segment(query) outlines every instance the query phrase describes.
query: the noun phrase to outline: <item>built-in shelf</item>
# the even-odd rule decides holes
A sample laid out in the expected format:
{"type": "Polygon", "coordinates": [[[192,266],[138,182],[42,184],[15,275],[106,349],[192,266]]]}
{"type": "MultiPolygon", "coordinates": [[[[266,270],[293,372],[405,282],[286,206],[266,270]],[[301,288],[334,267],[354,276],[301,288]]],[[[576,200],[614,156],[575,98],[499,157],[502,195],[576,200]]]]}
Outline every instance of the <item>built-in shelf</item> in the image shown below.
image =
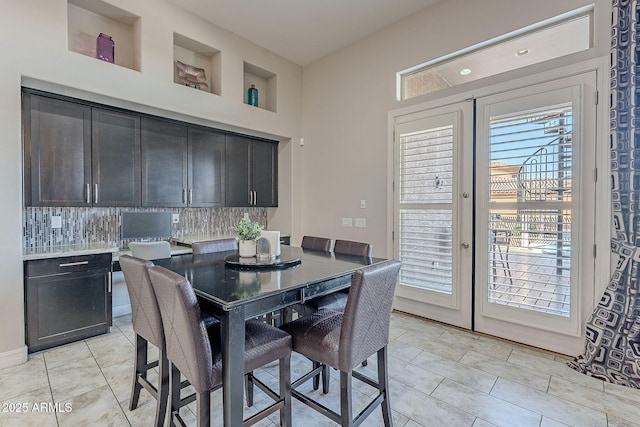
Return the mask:
{"type": "Polygon", "coordinates": [[[101,33],[111,36],[114,42],[114,64],[135,70],[140,71],[140,18],[137,16],[99,0],[68,0],[68,50],[95,58],[97,37],[101,33]]]}
{"type": "Polygon", "coordinates": [[[244,103],[248,105],[248,90],[253,83],[258,90],[258,107],[264,109],[274,112],[277,112],[277,75],[271,72],[250,63],[244,62],[244,103]]]}
{"type": "Polygon", "coordinates": [[[196,85],[198,89],[210,92],[217,95],[221,95],[222,91],[221,70],[221,52],[217,49],[199,42],[177,33],[173,34],[174,83],[178,84],[185,85],[180,79],[177,61],[204,70],[205,75],[203,79],[206,86],[200,85],[196,85]]]}

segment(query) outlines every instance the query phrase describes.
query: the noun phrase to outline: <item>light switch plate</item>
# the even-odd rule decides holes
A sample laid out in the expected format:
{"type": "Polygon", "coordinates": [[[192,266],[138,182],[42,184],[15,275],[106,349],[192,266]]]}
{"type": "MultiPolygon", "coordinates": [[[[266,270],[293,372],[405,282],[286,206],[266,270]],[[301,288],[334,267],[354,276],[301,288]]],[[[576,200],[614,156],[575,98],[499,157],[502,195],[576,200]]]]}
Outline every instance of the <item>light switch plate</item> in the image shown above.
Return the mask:
{"type": "Polygon", "coordinates": [[[366,219],[364,218],[355,218],[355,227],[361,228],[365,228],[366,226],[366,219]]]}
{"type": "Polygon", "coordinates": [[[51,227],[55,229],[59,229],[62,228],[61,216],[51,216],[51,227]]]}
{"type": "Polygon", "coordinates": [[[342,226],[345,227],[352,227],[352,218],[342,218],[342,226]]]}

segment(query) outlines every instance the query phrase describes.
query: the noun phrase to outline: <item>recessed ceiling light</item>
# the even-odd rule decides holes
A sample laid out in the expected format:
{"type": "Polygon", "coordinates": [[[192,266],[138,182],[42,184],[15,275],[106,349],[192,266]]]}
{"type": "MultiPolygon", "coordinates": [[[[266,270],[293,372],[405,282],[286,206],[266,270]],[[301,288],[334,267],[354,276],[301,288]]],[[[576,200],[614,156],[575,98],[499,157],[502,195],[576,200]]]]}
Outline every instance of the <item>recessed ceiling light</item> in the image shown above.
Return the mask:
{"type": "Polygon", "coordinates": [[[515,56],[521,57],[519,56],[524,56],[530,53],[532,51],[529,49],[521,49],[521,50],[516,51],[515,56]]]}
{"type": "Polygon", "coordinates": [[[469,75],[471,73],[471,69],[467,68],[463,68],[465,69],[460,70],[459,74],[465,76],[465,75],[469,75]]]}

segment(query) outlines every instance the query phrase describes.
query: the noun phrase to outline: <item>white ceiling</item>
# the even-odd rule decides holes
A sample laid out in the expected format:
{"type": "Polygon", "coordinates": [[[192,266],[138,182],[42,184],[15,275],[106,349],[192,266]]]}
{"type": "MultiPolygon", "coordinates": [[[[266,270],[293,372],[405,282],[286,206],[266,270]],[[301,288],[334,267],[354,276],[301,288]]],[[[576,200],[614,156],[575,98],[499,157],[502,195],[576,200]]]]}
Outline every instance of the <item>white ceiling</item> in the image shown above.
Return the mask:
{"type": "Polygon", "coordinates": [[[168,0],[180,7],[296,63],[303,66],[354,42],[441,0],[168,0]]]}

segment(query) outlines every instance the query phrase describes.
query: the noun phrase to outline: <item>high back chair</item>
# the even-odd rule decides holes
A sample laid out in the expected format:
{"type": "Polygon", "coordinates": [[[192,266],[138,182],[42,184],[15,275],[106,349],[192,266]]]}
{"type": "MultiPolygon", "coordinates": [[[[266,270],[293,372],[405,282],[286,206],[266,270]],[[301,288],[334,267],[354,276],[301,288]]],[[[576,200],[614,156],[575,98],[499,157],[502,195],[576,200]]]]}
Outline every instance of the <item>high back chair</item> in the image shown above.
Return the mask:
{"type": "Polygon", "coordinates": [[[133,329],[135,333],[135,352],[133,381],[129,405],[129,411],[137,408],[141,389],[145,388],[156,400],[156,411],[154,425],[158,427],[163,426],[167,405],[169,389],[169,367],[165,349],[164,332],[162,326],[161,316],[148,274],[148,269],[154,265],[151,261],[125,255],[121,255],[119,260],[129,295],[131,305],[133,329]],[[148,342],[159,348],[159,361],[149,362],[148,357],[148,342]],[[159,373],[157,385],[152,384],[147,378],[147,372],[158,366],[159,373]]]}
{"type": "Polygon", "coordinates": [[[171,248],[169,242],[165,241],[158,241],[154,242],[130,242],[128,246],[131,252],[132,256],[147,260],[153,260],[167,258],[171,258],[171,248]]]}
{"type": "Polygon", "coordinates": [[[352,241],[344,240],[336,240],[334,246],[333,252],[336,254],[352,255],[356,256],[371,257],[372,255],[372,245],[368,243],[352,241]]]}
{"type": "MultiPolygon", "coordinates": [[[[179,414],[179,408],[193,400],[180,398],[180,374],[184,376],[195,389],[195,398],[197,405],[196,417],[198,426],[209,426],[211,421],[210,394],[222,386],[222,371],[221,334],[219,323],[206,330],[202,318],[198,302],[194,291],[190,284],[183,276],[159,266],[149,268],[149,276],[158,301],[166,340],[167,357],[171,366],[169,402],[172,426],[175,418],[183,424],[179,414]]],[[[261,389],[268,390],[267,394],[275,399],[275,403],[246,419],[244,425],[249,426],[278,410],[280,411],[280,421],[282,426],[291,426],[290,373],[291,337],[286,333],[263,322],[247,322],[245,333],[245,374],[273,361],[279,360],[279,395],[256,378],[252,378],[261,389]]]]}
{"type": "Polygon", "coordinates": [[[320,251],[327,252],[332,252],[334,240],[326,238],[313,236],[303,236],[301,246],[303,249],[307,249],[320,251]]]}
{"type": "Polygon", "coordinates": [[[293,350],[324,365],[340,370],[340,413],[335,412],[316,401],[296,390],[298,386],[317,375],[323,367],[317,367],[292,383],[292,396],[343,426],[359,425],[377,406],[381,404],[384,423],[387,427],[392,426],[388,384],[387,359],[387,347],[389,340],[389,327],[394,293],[400,268],[400,261],[391,260],[386,262],[361,269],[354,274],[346,306],[344,312],[322,309],[285,324],[281,328],[293,337],[293,350]],[[354,420],[352,412],[352,376],[378,389],[378,394],[354,420]],[[352,370],[372,354],[377,354],[377,381],[352,370]]]}
{"type": "Polygon", "coordinates": [[[226,238],[224,239],[220,239],[203,241],[193,242],[192,245],[192,253],[195,255],[209,253],[238,250],[238,244],[235,238],[226,238]]]}

